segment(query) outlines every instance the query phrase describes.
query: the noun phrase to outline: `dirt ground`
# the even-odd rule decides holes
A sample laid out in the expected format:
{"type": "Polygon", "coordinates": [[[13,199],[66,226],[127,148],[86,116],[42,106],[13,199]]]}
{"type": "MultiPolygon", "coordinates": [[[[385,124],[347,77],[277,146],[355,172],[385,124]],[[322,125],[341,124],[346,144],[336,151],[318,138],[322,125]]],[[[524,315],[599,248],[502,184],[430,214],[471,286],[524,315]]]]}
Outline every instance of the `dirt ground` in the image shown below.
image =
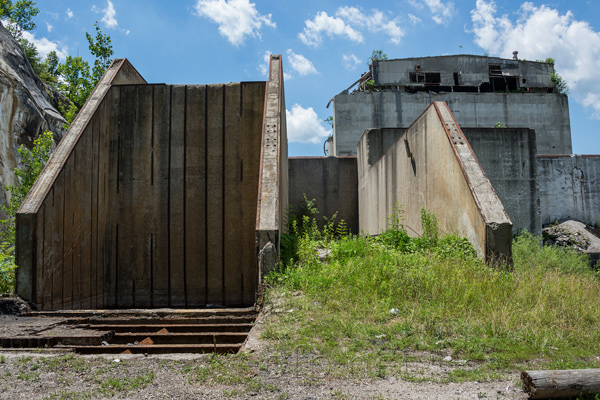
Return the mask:
{"type": "Polygon", "coordinates": [[[399,359],[416,361],[400,361],[393,365],[387,365],[385,371],[367,371],[348,366],[335,365],[316,354],[281,354],[267,341],[261,339],[261,331],[270,316],[262,313],[246,344],[244,354],[236,356],[182,355],[128,355],[88,356],[78,355],[66,350],[14,351],[10,349],[0,349],[0,399],[97,399],[114,398],[137,399],[315,399],[526,399],[516,374],[501,376],[498,380],[487,382],[444,383],[452,369],[469,367],[459,360],[449,361],[428,353],[403,353],[399,359]]]}

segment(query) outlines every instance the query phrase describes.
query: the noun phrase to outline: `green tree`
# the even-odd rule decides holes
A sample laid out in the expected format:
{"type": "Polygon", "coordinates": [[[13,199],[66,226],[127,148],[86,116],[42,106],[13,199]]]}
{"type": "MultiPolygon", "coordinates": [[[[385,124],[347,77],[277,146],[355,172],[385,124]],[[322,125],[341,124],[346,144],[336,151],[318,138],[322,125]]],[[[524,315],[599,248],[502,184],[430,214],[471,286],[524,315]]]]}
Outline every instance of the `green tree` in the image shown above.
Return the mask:
{"type": "Polygon", "coordinates": [[[549,74],[551,80],[554,84],[556,89],[557,94],[558,93],[567,95],[569,91],[569,88],[567,83],[558,73],[554,72],[549,74]]]}
{"type": "Polygon", "coordinates": [[[387,54],[383,52],[383,50],[379,49],[381,50],[373,50],[372,54],[367,61],[367,65],[370,66],[374,61],[387,60],[388,60],[388,58],[387,54]]]}
{"type": "Polygon", "coordinates": [[[34,146],[31,151],[22,144],[18,151],[22,166],[15,168],[15,172],[18,182],[16,185],[6,185],[6,189],[10,194],[10,200],[8,206],[2,206],[8,218],[0,222],[4,229],[0,234],[2,241],[10,244],[14,244],[15,236],[15,218],[17,211],[46,163],[52,151],[54,142],[52,132],[43,132],[34,142],[34,146]]]}
{"type": "Polygon", "coordinates": [[[39,14],[39,10],[36,6],[35,8],[36,2],[29,0],[18,0],[13,2],[12,0],[0,0],[0,18],[7,20],[8,24],[7,28],[16,39],[21,38],[23,31],[29,31],[34,29],[36,25],[33,21],[33,17],[39,14]]]}
{"type": "Polygon", "coordinates": [[[85,102],[111,62],[111,57],[114,53],[112,47],[110,36],[102,32],[97,23],[95,23],[96,34],[95,38],[86,32],[86,39],[88,40],[90,53],[95,56],[94,66],[91,68],[89,63],[80,56],[76,57],[68,56],[65,62],[57,67],[57,71],[61,78],[60,90],[67,96],[71,103],[68,107],[63,107],[60,111],[67,120],[69,126],[85,102]]]}

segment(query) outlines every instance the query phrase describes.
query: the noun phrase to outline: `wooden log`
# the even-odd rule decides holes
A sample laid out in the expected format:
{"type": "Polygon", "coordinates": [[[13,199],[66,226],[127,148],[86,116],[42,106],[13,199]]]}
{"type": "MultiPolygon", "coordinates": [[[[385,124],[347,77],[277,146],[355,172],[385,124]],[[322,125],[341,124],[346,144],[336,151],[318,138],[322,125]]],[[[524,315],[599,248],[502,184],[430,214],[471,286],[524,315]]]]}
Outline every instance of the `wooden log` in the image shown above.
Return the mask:
{"type": "Polygon", "coordinates": [[[525,371],[521,373],[521,379],[526,393],[533,399],[557,398],[576,397],[580,395],[595,394],[600,394],[600,369],[582,369],[578,370],[560,370],[538,371],[525,371]]]}

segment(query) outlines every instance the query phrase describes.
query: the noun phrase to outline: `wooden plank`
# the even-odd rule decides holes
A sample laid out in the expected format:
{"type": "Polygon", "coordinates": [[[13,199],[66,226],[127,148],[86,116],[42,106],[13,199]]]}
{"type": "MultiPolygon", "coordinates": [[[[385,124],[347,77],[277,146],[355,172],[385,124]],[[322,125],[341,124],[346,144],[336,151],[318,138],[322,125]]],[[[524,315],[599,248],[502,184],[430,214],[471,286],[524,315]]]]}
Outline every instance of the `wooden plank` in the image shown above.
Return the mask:
{"type": "Polygon", "coordinates": [[[223,241],[224,237],[223,222],[223,144],[223,117],[224,89],[223,85],[207,85],[207,160],[206,171],[207,179],[207,288],[207,304],[223,305],[223,241]]]}
{"type": "Polygon", "coordinates": [[[242,171],[242,163],[239,153],[240,125],[241,85],[238,83],[225,85],[224,116],[224,210],[224,226],[225,240],[223,244],[225,248],[223,268],[224,280],[224,305],[240,305],[242,301],[242,265],[244,261],[242,253],[242,231],[239,226],[242,219],[242,197],[241,193],[242,171]]]}
{"type": "Polygon", "coordinates": [[[46,221],[45,217],[46,211],[46,200],[41,206],[37,214],[38,231],[36,239],[36,243],[37,247],[36,254],[35,268],[33,272],[35,275],[35,284],[33,289],[35,294],[33,301],[37,305],[39,309],[43,309],[44,294],[43,287],[44,272],[45,252],[46,240],[45,242],[46,230],[46,221]]]}
{"type": "Polygon", "coordinates": [[[241,201],[243,209],[242,226],[242,258],[244,262],[242,266],[243,290],[243,304],[248,305],[254,304],[256,300],[256,293],[258,282],[258,270],[256,248],[256,218],[258,187],[264,104],[261,100],[265,95],[266,84],[262,82],[242,83],[242,116],[240,138],[240,156],[243,165],[242,184],[241,191],[242,197],[241,201]]]}
{"type": "Polygon", "coordinates": [[[186,222],[186,285],[188,297],[188,307],[206,306],[206,283],[205,279],[206,273],[206,190],[206,166],[205,162],[206,152],[206,104],[205,99],[207,87],[198,85],[188,86],[186,121],[186,196],[185,200],[186,222]]]}
{"type": "Polygon", "coordinates": [[[44,242],[43,264],[39,270],[38,286],[41,293],[39,310],[50,310],[51,308],[53,290],[52,285],[52,277],[53,263],[56,259],[55,236],[57,229],[57,220],[56,209],[54,199],[55,188],[52,188],[44,202],[44,212],[43,216],[45,225],[44,242]]]}
{"type": "Polygon", "coordinates": [[[134,256],[136,243],[136,228],[133,224],[133,216],[137,211],[137,200],[133,194],[133,155],[135,151],[134,142],[134,123],[136,112],[136,86],[121,86],[120,91],[120,111],[119,116],[120,124],[118,148],[118,178],[117,187],[120,201],[119,218],[118,254],[117,283],[118,288],[117,297],[117,305],[121,308],[130,308],[135,306],[134,297],[134,272],[136,268],[134,256]]]}
{"type": "Polygon", "coordinates": [[[170,198],[169,205],[170,261],[170,306],[187,306],[187,294],[185,288],[185,266],[186,262],[185,253],[185,228],[186,224],[185,211],[185,148],[185,122],[186,100],[186,86],[176,85],[172,87],[171,102],[171,114],[170,118],[171,126],[169,164],[170,162],[169,188],[170,198]]]}
{"type": "Polygon", "coordinates": [[[169,198],[169,135],[170,95],[171,87],[166,85],[154,85],[153,137],[154,148],[153,167],[153,197],[154,215],[152,222],[153,241],[152,246],[153,250],[152,265],[152,307],[164,307],[169,306],[169,226],[168,222],[169,198]]]}
{"type": "Polygon", "coordinates": [[[152,136],[153,92],[152,87],[147,85],[136,86],[136,111],[133,130],[133,150],[132,154],[133,164],[133,196],[136,205],[133,214],[133,225],[135,229],[135,242],[133,258],[134,262],[133,269],[135,307],[151,307],[151,275],[152,249],[151,220],[153,216],[153,188],[151,184],[152,174],[152,136]]]}

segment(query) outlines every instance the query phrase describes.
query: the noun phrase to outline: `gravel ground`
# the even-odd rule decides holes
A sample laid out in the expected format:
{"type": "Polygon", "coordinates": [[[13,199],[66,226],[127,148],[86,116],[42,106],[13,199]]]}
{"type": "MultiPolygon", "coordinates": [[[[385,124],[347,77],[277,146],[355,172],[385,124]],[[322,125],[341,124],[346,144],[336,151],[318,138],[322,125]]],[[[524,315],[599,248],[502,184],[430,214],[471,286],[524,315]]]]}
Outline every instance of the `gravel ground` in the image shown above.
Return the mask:
{"type": "Polygon", "coordinates": [[[528,398],[516,383],[516,376],[507,376],[501,380],[490,382],[439,383],[451,367],[436,363],[411,363],[402,366],[403,375],[378,378],[354,378],[345,373],[343,378],[336,377],[339,372],[333,367],[309,357],[284,357],[275,359],[265,354],[253,354],[241,359],[227,360],[217,368],[212,368],[211,356],[149,356],[127,355],[104,357],[76,356],[61,354],[51,354],[2,352],[0,368],[0,399],[88,399],[104,398],[147,399],[221,399],[225,398],[240,399],[254,398],[261,399],[439,399],[524,399],[528,398]],[[203,373],[204,368],[208,370],[208,374],[203,373]]]}
{"type": "Polygon", "coordinates": [[[238,356],[176,355],[147,356],[138,355],[83,356],[64,351],[17,352],[6,349],[0,351],[0,399],[101,399],[112,398],[135,399],[400,399],[527,399],[520,386],[518,374],[505,375],[494,381],[480,382],[447,383],[449,374],[456,369],[468,370],[474,366],[458,360],[444,361],[441,356],[428,353],[400,352],[397,364],[388,364],[384,371],[370,371],[360,366],[339,366],[316,354],[281,354],[274,349],[271,343],[260,338],[267,319],[275,317],[270,313],[262,313],[246,344],[244,353],[238,356]]]}

